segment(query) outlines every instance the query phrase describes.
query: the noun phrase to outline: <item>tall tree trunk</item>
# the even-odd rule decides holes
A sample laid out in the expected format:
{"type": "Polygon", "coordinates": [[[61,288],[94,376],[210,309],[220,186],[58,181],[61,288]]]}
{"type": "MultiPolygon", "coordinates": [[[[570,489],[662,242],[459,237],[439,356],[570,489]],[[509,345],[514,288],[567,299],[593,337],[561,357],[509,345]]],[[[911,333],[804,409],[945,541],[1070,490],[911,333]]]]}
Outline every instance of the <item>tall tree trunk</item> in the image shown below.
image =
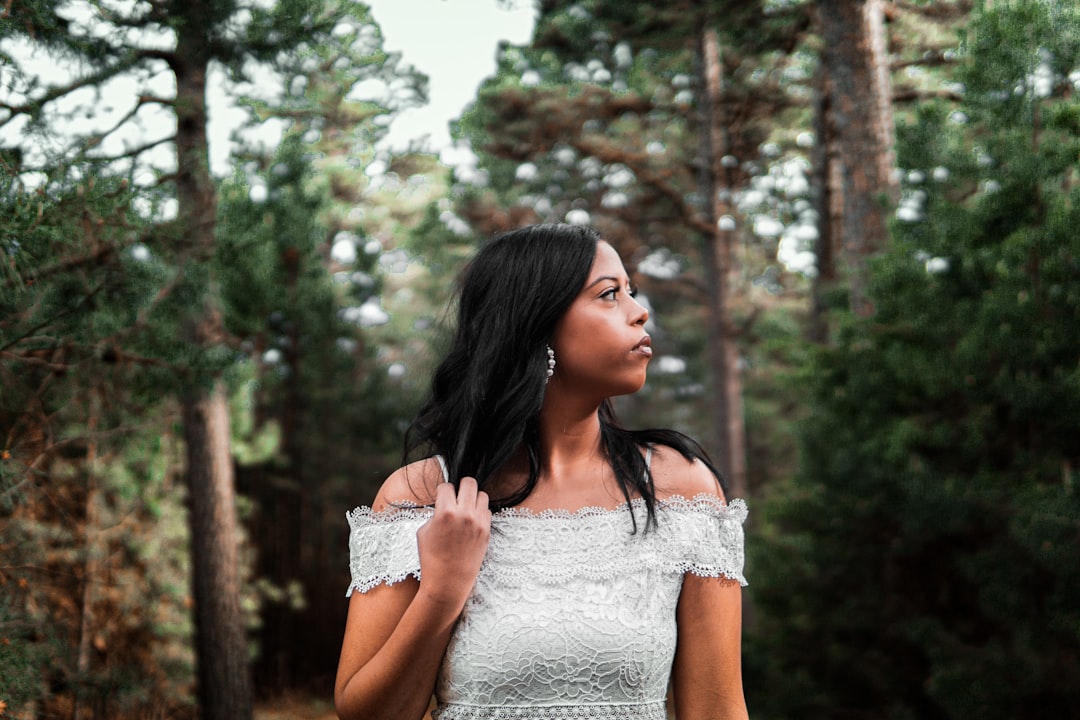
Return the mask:
{"type": "Polygon", "coordinates": [[[818,64],[814,81],[813,115],[815,142],[811,157],[812,173],[811,185],[815,190],[814,204],[817,215],[817,226],[818,236],[815,244],[816,266],[817,273],[813,280],[812,302],[808,326],[808,337],[812,342],[823,344],[829,340],[828,307],[827,295],[835,287],[837,279],[836,261],[840,252],[841,242],[838,230],[843,211],[837,200],[841,198],[838,168],[839,164],[836,160],[837,144],[829,125],[829,110],[830,88],[824,62],[818,64]]]}
{"type": "MultiPolygon", "coordinates": [[[[202,720],[249,720],[253,715],[244,618],[240,602],[238,535],[229,418],[224,385],[219,379],[207,384],[194,378],[182,395],[182,415],[186,448],[199,700],[202,720]]],[[[179,38],[173,68],[176,75],[177,163],[176,183],[179,221],[184,230],[184,245],[189,264],[210,262],[215,246],[217,193],[208,167],[207,122],[205,96],[210,40],[202,33],[204,8],[195,3],[184,7],[191,21],[179,38]]],[[[220,341],[222,330],[212,284],[193,309],[185,330],[189,341],[203,348],[220,341]]]]}
{"type": "MultiPolygon", "coordinates": [[[[284,331],[288,339],[284,352],[285,365],[289,371],[284,381],[284,395],[280,418],[282,433],[281,444],[288,462],[286,473],[289,483],[283,487],[278,483],[260,493],[263,502],[273,508],[276,541],[274,547],[260,548],[260,554],[273,553],[267,575],[281,587],[306,579],[305,572],[316,566],[317,559],[305,556],[310,544],[306,539],[308,508],[305,477],[306,459],[303,433],[306,428],[306,400],[303,386],[304,360],[300,321],[294,311],[300,305],[299,284],[304,259],[295,247],[289,246],[280,254],[285,277],[286,314],[284,331]]],[[[262,620],[266,628],[260,639],[261,655],[260,662],[265,680],[271,687],[295,687],[303,666],[309,658],[310,643],[305,641],[305,635],[310,633],[310,625],[290,602],[276,602],[263,608],[262,620]]],[[[305,591],[314,587],[306,583],[305,591]]]]}
{"type": "Polygon", "coordinates": [[[828,134],[835,139],[836,154],[828,158],[838,166],[829,170],[828,178],[837,173],[839,197],[834,199],[842,209],[837,227],[831,228],[842,239],[841,252],[851,295],[851,310],[866,317],[874,312],[866,291],[867,260],[887,243],[887,212],[896,195],[894,128],[891,106],[891,90],[882,7],[879,0],[818,0],[817,17],[823,44],[822,61],[829,95],[826,102],[828,134]]]}
{"type": "Polygon", "coordinates": [[[195,386],[186,391],[183,398],[183,423],[185,435],[189,500],[199,702],[202,720],[249,719],[253,716],[244,620],[240,602],[237,542],[238,534],[235,506],[228,412],[223,384],[218,380],[211,389],[195,386]]]}
{"type": "Polygon", "coordinates": [[[700,90],[700,148],[699,187],[705,202],[706,221],[712,234],[705,239],[705,278],[709,293],[709,348],[710,366],[713,379],[712,412],[717,435],[720,469],[728,480],[731,496],[744,497],[748,494],[745,431],[742,402],[742,381],[738,360],[737,330],[731,318],[730,295],[735,262],[734,253],[735,234],[733,229],[719,227],[719,219],[730,213],[732,170],[723,160],[729,153],[730,144],[726,124],[721,116],[723,106],[722,87],[722,70],[716,33],[706,25],[698,37],[697,58],[698,86],[700,90]]]}
{"type": "MultiPolygon", "coordinates": [[[[94,610],[96,599],[95,589],[100,581],[99,577],[101,552],[98,511],[97,454],[97,444],[95,439],[91,439],[88,445],[85,466],[87,477],[84,530],[84,576],[82,600],[82,610],[76,666],[78,682],[75,694],[72,720],[84,720],[88,703],[89,687],[87,680],[91,669],[92,649],[92,638],[96,625],[94,610]]],[[[98,422],[96,408],[93,404],[87,424],[87,437],[94,438],[98,422]]]]}

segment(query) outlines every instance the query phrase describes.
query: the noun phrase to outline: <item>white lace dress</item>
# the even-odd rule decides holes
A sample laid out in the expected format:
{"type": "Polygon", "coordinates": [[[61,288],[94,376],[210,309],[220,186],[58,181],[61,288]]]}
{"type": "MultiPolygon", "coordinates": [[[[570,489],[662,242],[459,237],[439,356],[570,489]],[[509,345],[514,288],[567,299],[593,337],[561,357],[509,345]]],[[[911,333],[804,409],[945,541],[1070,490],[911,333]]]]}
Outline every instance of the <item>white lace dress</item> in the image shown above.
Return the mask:
{"type": "MultiPolygon", "coordinates": [[[[646,531],[646,507],[640,499],[630,504],[639,528],[634,534],[626,505],[616,509],[587,508],[576,512],[503,510],[493,515],[490,543],[473,591],[465,605],[441,665],[436,688],[436,720],[666,720],[665,698],[676,645],[676,606],[685,573],[728,578],[743,584],[743,523],[748,510],[741,499],[726,505],[713,496],[701,495],[691,499],[672,497],[657,504],[658,527],[646,531]]],[[[363,506],[349,513],[351,583],[347,594],[421,575],[415,532],[434,512],[429,508],[391,509],[377,513],[363,506]]]]}

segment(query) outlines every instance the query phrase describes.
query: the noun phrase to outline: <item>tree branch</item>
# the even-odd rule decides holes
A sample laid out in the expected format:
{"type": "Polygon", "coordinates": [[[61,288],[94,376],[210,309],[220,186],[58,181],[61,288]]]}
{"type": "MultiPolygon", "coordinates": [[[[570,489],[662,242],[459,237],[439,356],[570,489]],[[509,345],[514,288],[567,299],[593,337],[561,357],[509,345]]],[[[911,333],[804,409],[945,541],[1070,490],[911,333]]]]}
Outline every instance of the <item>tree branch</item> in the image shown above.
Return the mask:
{"type": "MultiPolygon", "coordinates": [[[[109,129],[103,132],[96,134],[88,139],[88,147],[95,147],[101,143],[107,137],[118,130],[126,123],[135,116],[144,105],[154,102],[170,105],[174,105],[173,101],[141,95],[130,111],[123,116],[109,129]]],[[[122,155],[118,157],[126,157],[126,155],[122,155]]]]}
{"type": "Polygon", "coordinates": [[[148,95],[140,95],[139,98],[140,103],[145,104],[155,103],[171,107],[175,107],[176,102],[174,98],[166,98],[148,95]]]}
{"type": "Polygon", "coordinates": [[[136,57],[140,59],[157,59],[165,61],[174,72],[178,69],[179,64],[179,59],[176,53],[172,51],[168,51],[157,49],[142,49],[136,52],[136,57]]]}
{"type": "Polygon", "coordinates": [[[932,90],[924,91],[908,88],[895,88],[892,98],[894,103],[903,103],[919,101],[930,99],[944,99],[959,103],[963,101],[963,96],[953,91],[945,90],[932,90]]]}
{"type": "MultiPolygon", "coordinates": [[[[0,103],[0,109],[8,110],[13,116],[23,114],[33,114],[47,103],[65,96],[77,90],[99,84],[121,72],[129,69],[137,63],[138,57],[133,56],[96,72],[75,80],[66,85],[51,87],[41,96],[21,105],[11,105],[4,103],[0,103]]],[[[9,121],[10,117],[3,122],[9,121]]]]}
{"type": "Polygon", "coordinates": [[[63,372],[69,370],[71,365],[64,363],[57,363],[50,360],[23,353],[21,354],[8,351],[0,351],[0,358],[53,371],[63,372]]]}
{"type": "Polygon", "coordinates": [[[951,19],[965,15],[973,9],[973,0],[959,0],[953,4],[941,3],[916,4],[902,0],[892,0],[891,4],[895,9],[909,12],[924,17],[932,18],[951,19]]]}
{"type": "Polygon", "coordinates": [[[11,340],[6,344],[0,347],[0,353],[7,351],[27,338],[32,336],[40,330],[62,318],[73,313],[78,309],[89,299],[98,294],[105,285],[99,285],[84,296],[79,306],[68,308],[51,317],[44,320],[32,328],[27,332],[11,340]]]}
{"type": "Polygon", "coordinates": [[[929,67],[953,64],[956,64],[957,60],[946,57],[946,51],[953,48],[935,48],[927,51],[921,58],[908,60],[898,60],[890,63],[890,70],[896,70],[914,66],[921,67],[929,67]]]}
{"type": "Polygon", "coordinates": [[[122,329],[106,340],[118,343],[147,326],[152,310],[166,299],[178,288],[185,278],[184,263],[179,264],[179,270],[173,278],[157,292],[152,300],[140,309],[135,321],[130,325],[122,329]]]}
{"type": "Polygon", "coordinates": [[[25,276],[9,278],[4,284],[5,289],[17,285],[28,285],[57,274],[62,273],[83,265],[99,264],[116,251],[112,246],[106,246],[93,252],[78,256],[66,258],[25,276]]]}
{"type": "MultiPolygon", "coordinates": [[[[113,156],[102,156],[90,155],[84,152],[84,156],[98,162],[114,162],[121,159],[130,158],[134,157],[159,145],[175,141],[175,135],[170,135],[163,138],[145,143],[117,155],[113,156]]],[[[89,149],[96,147],[98,143],[94,143],[89,149]]],[[[102,139],[105,136],[97,136],[102,139]]]]}
{"type": "Polygon", "coordinates": [[[570,145],[582,153],[594,157],[605,163],[621,163],[632,169],[638,179],[674,204],[679,210],[684,219],[690,226],[706,235],[711,235],[714,231],[710,224],[703,220],[697,210],[686,201],[685,194],[659,173],[649,168],[645,156],[628,154],[607,143],[591,143],[583,139],[570,140],[570,145]]]}
{"type": "Polygon", "coordinates": [[[168,15],[159,3],[148,3],[150,10],[140,17],[121,17],[118,13],[110,11],[100,3],[95,3],[95,8],[108,22],[119,27],[145,29],[152,23],[161,23],[168,15]]]}

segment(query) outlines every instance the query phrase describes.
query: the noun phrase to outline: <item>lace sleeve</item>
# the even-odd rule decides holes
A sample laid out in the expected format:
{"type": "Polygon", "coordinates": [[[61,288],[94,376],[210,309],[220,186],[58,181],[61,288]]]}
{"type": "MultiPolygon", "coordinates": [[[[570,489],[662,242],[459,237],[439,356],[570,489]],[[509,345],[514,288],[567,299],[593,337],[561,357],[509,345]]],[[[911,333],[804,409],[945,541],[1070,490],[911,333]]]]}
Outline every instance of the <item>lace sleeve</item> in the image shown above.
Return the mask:
{"type": "Polygon", "coordinates": [[[349,547],[351,581],[346,593],[347,598],[354,590],[364,593],[381,584],[391,585],[410,576],[420,579],[420,565],[415,533],[431,515],[431,509],[417,508],[393,509],[376,513],[367,507],[360,507],[346,514],[350,526],[349,547]]]}
{"type": "Polygon", "coordinates": [[[715,496],[699,495],[691,500],[680,498],[670,498],[663,504],[678,519],[669,526],[674,536],[674,544],[678,547],[677,558],[678,569],[704,577],[724,577],[738,582],[744,586],[748,584],[743,574],[744,560],[744,541],[743,524],[749,512],[743,499],[735,499],[725,505],[715,496]]]}

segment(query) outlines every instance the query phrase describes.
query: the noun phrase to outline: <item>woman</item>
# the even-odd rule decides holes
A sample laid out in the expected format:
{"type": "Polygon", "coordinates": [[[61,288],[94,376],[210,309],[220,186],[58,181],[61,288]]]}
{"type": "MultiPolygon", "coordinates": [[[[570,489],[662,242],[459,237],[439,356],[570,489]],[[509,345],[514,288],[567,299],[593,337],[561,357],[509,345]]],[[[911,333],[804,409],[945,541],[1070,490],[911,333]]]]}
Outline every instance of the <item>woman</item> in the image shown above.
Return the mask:
{"type": "Polygon", "coordinates": [[[350,512],[351,600],[334,694],[340,718],[420,719],[435,691],[439,720],[598,718],[606,720],[664,720],[669,679],[678,720],[746,718],[740,663],[743,501],[726,504],[716,473],[694,441],[670,430],[627,431],[616,424],[608,399],[640,390],[653,349],[644,328],[649,313],[637,302],[619,255],[592,230],[567,225],[541,225],[506,233],[481,249],[462,278],[455,341],[433,377],[432,395],[409,430],[406,455],[423,456],[388,477],[371,506],[350,512]]]}

